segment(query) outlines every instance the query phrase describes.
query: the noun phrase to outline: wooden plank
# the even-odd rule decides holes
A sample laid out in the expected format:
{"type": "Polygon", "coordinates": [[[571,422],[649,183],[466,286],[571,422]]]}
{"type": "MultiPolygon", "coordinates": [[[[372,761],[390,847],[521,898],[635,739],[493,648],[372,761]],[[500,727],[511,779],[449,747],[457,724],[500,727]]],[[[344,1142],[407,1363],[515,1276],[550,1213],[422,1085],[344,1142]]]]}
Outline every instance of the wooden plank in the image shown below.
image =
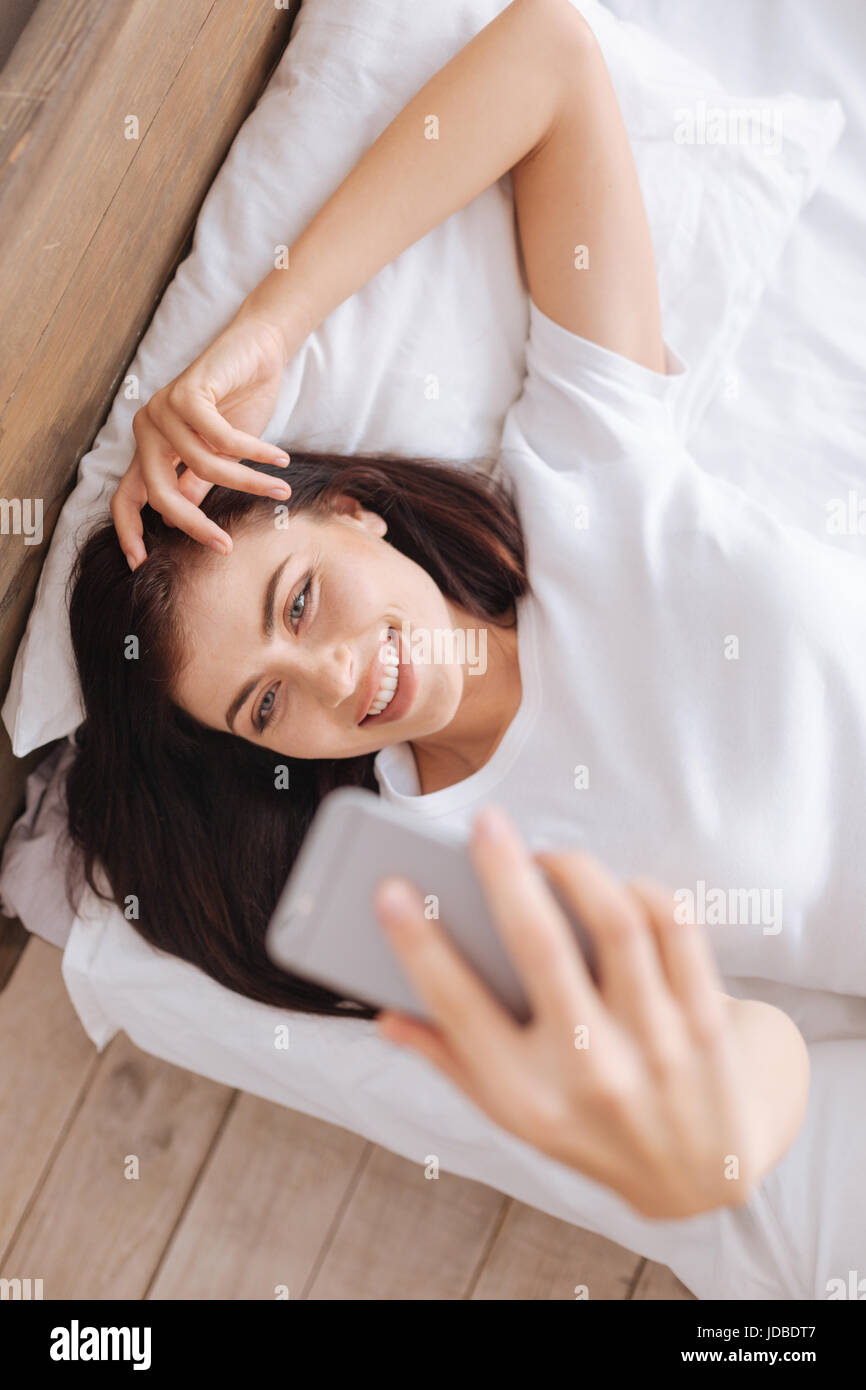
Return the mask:
{"type": "Polygon", "coordinates": [[[300,1297],[313,1272],[322,1244],[336,1219],[371,1148],[362,1136],[247,1094],[241,1096],[214,1149],[194,1195],[176,1231],[147,1297],[153,1299],[189,1299],[274,1300],[285,1289],[290,1300],[300,1297]]]}
{"type": "Polygon", "coordinates": [[[13,49],[28,21],[38,0],[5,0],[0,9],[0,64],[4,63],[13,49]]]}
{"type": "MultiPolygon", "coordinates": [[[[288,37],[291,13],[255,3],[238,8],[229,0],[194,0],[180,8],[163,0],[155,17],[152,0],[130,0],[130,4],[102,6],[112,18],[108,38],[100,27],[69,95],[75,114],[35,167],[36,146],[0,184],[0,230],[6,241],[0,285],[5,351],[0,361],[2,443],[0,485],[5,496],[52,496],[49,484],[71,472],[70,441],[87,448],[165,282],[168,271],[237,130],[259,94],[288,37]],[[123,138],[127,115],[139,117],[139,139],[123,138]],[[15,193],[29,176],[25,202],[15,193]]],[[[52,118],[63,117],[63,102],[51,104],[52,118]]]]}
{"type": "Polygon", "coordinates": [[[15,1061],[0,1074],[0,1272],[6,1278],[42,1278],[46,1298],[273,1299],[280,1284],[296,1299],[575,1299],[575,1286],[585,1285],[590,1299],[693,1299],[693,1295],[663,1266],[652,1264],[599,1237],[508,1199],[488,1186],[447,1175],[427,1180],[423,1169],[340,1128],[223,1086],[145,1055],[121,1036],[99,1057],[78,1022],[62,981],[59,951],[34,936],[0,999],[0,1054],[15,1061]],[[133,1153],[141,1166],[138,1180],[124,1177],[124,1166],[133,1153]]]}
{"type": "Polygon", "coordinates": [[[647,1261],[639,1276],[632,1297],[639,1301],[697,1301],[694,1294],[676,1278],[670,1269],[665,1266],[647,1261]]]}
{"type": "Polygon", "coordinates": [[[464,1297],[489,1246],[508,1198],[488,1186],[443,1172],[437,1179],[426,1178],[423,1160],[413,1163],[382,1148],[375,1148],[332,1238],[306,1296],[312,1300],[452,1300],[464,1297]]]}
{"type": "MultiPolygon", "coordinates": [[[[68,1130],[42,1186],[3,1262],[3,1276],[43,1278],[44,1298],[142,1299],[232,1100],[233,1090],[142,1053],[123,1035],[116,1036],[101,1055],[89,1089],[68,1130]],[[130,1177],[131,1159],[137,1159],[139,1177],[130,1177]]],[[[56,1066],[59,1059],[56,1045],[44,1065],[56,1066]]]]}
{"type": "Polygon", "coordinates": [[[0,301],[5,307],[3,343],[0,349],[0,402],[5,404],[76,269],[82,255],[140,149],[144,137],[213,6],[213,0],[188,0],[183,6],[134,0],[119,6],[108,0],[41,0],[0,77],[0,230],[6,252],[0,272],[0,301]],[[139,139],[127,138],[126,118],[132,114],[139,122],[139,139]]]}
{"type": "Polygon", "coordinates": [[[573,1300],[587,1298],[591,1301],[628,1299],[641,1262],[639,1256],[608,1240],[521,1203],[512,1202],[472,1293],[474,1300],[573,1300]]]}
{"type": "Polygon", "coordinates": [[[84,1031],[73,1008],[60,973],[61,951],[37,937],[31,937],[0,999],[0,1056],[5,1061],[0,1072],[0,1261],[26,1211],[79,1104],[96,1065],[97,1051],[84,1031]]]}

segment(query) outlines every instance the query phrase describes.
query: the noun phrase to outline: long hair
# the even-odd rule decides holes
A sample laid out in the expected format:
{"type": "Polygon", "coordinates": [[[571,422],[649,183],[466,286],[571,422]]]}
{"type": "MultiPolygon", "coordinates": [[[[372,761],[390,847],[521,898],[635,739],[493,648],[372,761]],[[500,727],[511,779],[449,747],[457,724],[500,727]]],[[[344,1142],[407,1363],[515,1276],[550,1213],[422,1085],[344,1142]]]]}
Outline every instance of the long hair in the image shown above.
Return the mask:
{"type": "MultiPolygon", "coordinates": [[[[175,704],[170,694],[184,658],[181,613],[186,568],[205,553],[199,544],[146,505],[141,511],[147,559],[130,572],[110,520],[92,532],[78,552],[68,587],[70,632],[85,710],[65,786],[70,840],[67,891],[74,906],[85,881],[97,896],[116,905],[151,945],[195,964],[226,987],[256,1000],[308,1013],[372,1017],[376,1011],[280,970],[264,950],[265,929],[314,813],[324,795],[341,784],[376,788],[372,754],[342,759],[302,760],[255,746],[238,736],[204,726],[175,704]],[[275,775],[277,765],[289,767],[289,792],[275,775]]],[[[288,472],[264,463],[248,465],[292,483],[288,512],[326,513],[333,498],[344,492],[386,519],[388,543],[426,569],[444,595],[477,618],[502,622],[527,586],[522,531],[509,493],[484,473],[422,458],[295,452],[288,472]]],[[[215,485],[202,503],[202,512],[228,533],[274,518],[273,500],[215,485]]]]}

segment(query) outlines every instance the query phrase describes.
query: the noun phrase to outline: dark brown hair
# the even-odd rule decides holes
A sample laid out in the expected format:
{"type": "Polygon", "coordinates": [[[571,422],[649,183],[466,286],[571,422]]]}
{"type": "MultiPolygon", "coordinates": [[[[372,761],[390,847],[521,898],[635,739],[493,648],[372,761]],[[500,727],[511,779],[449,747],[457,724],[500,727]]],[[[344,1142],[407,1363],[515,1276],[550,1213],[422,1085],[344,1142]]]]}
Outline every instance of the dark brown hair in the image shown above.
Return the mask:
{"type": "MultiPolygon", "coordinates": [[[[75,734],[76,751],[65,782],[71,847],[67,886],[74,906],[84,880],[98,896],[117,905],[148,943],[195,964],[222,984],[256,1000],[304,1012],[371,1017],[372,1010],[282,971],[264,951],[265,930],[315,809],[328,791],[343,784],[376,788],[372,755],[345,759],[297,760],[201,724],[174,703],[169,693],[184,656],[179,611],[186,567],[208,553],[146,505],[142,512],[147,559],[131,573],[110,520],[91,533],[79,551],[69,583],[69,619],[85,718],[75,734]],[[288,766],[291,794],[275,789],[275,765],[288,766]]],[[[431,460],[294,451],[288,470],[264,464],[249,465],[292,483],[288,512],[327,512],[332,499],[344,492],[387,519],[388,542],[428,571],[444,595],[478,618],[503,622],[527,586],[522,535],[512,501],[502,485],[477,470],[431,460]]],[[[273,520],[275,503],[268,499],[216,485],[202,502],[202,511],[226,532],[273,520]]]]}

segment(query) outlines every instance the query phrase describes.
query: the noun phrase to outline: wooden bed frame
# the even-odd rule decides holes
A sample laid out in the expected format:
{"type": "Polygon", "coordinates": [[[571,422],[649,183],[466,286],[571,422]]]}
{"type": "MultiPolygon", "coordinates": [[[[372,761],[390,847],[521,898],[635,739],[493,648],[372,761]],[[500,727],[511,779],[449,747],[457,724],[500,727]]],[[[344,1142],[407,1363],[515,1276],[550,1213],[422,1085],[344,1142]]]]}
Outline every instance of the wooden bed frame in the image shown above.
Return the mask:
{"type": "MultiPolygon", "coordinates": [[[[189,248],[197,212],[235,134],[254,105],[285,48],[301,0],[40,0],[0,73],[0,495],[0,696],[4,697],[56,518],[76,478],[78,461],[88,452],[168,281],[189,248]],[[42,541],[27,545],[27,515],[36,520],[41,500],[42,541]]],[[[22,808],[25,779],[46,749],[15,759],[5,727],[0,726],[0,844],[22,808]]],[[[0,917],[0,988],[27,938],[20,926],[0,917]]]]}

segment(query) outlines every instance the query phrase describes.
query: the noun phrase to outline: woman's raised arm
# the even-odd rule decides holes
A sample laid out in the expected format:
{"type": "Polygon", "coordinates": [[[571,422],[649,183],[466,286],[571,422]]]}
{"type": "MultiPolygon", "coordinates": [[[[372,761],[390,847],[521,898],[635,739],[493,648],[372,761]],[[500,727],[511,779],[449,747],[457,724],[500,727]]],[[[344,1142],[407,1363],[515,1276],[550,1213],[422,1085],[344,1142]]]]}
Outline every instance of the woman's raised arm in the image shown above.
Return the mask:
{"type": "MultiPolygon", "coordinates": [[[[582,64],[604,66],[587,23],[568,0],[515,0],[427,82],[381,134],[290,247],[286,269],[272,271],[249,296],[244,307],[270,321],[285,337],[287,360],[322,319],[388,263],[521,162],[538,155],[570,125],[575,93],[586,87],[594,100],[600,82],[582,77],[582,64]]],[[[571,147],[576,162],[599,162],[591,149],[571,147]]],[[[560,189],[563,202],[573,207],[577,185],[560,189]]]]}
{"type": "Polygon", "coordinates": [[[532,297],[543,312],[571,331],[656,370],[665,370],[655,263],[645,209],[626,131],[604,59],[590,27],[568,0],[516,0],[429,81],[381,135],[291,247],[287,271],[273,271],[247,300],[285,336],[287,359],[315,326],[334,308],[406,248],[511,170],[523,257],[532,297]]]}
{"type": "Polygon", "coordinates": [[[568,50],[569,79],[557,89],[556,116],[547,136],[511,169],[522,252],[532,298],[543,313],[570,331],[661,373],[665,368],[657,276],[647,216],[627,134],[606,64],[589,27],[579,25],[568,50]]]}
{"type": "MultiPolygon", "coordinates": [[[[530,286],[541,308],[580,332],[591,333],[602,311],[585,318],[586,293],[568,243],[587,239],[600,267],[613,267],[607,318],[612,325],[626,292],[616,286],[639,281],[645,291],[630,316],[648,324],[648,342],[653,342],[653,318],[645,313],[656,283],[646,286],[651,258],[640,235],[640,195],[605,66],[584,17],[566,0],[515,0],[428,81],[381,134],[290,247],[287,268],[271,271],[246,299],[228,327],[194,363],[147,402],[135,416],[136,454],[111,503],[116,530],[133,567],[145,557],[139,510],[147,501],[169,521],[202,541],[230,551],[231,539],[204,517],[197,505],[214,482],[253,492],[271,491],[275,480],[238,463],[240,457],[278,463],[280,451],[257,438],[273,413],[281,369],[319,322],[398,255],[510,170],[514,176],[530,286]],[[579,138],[584,114],[588,139],[610,142],[611,157],[579,138]],[[620,176],[633,181],[621,195],[608,186],[620,176]],[[604,109],[591,120],[587,110],[598,99],[604,109]],[[634,251],[640,264],[635,271],[626,263],[634,251]],[[580,202],[586,202],[576,221],[569,218],[580,202]],[[613,238],[607,253],[598,241],[613,238]],[[178,460],[188,469],[177,478],[178,460]]],[[[591,297],[603,310],[605,293],[591,297]]]]}

